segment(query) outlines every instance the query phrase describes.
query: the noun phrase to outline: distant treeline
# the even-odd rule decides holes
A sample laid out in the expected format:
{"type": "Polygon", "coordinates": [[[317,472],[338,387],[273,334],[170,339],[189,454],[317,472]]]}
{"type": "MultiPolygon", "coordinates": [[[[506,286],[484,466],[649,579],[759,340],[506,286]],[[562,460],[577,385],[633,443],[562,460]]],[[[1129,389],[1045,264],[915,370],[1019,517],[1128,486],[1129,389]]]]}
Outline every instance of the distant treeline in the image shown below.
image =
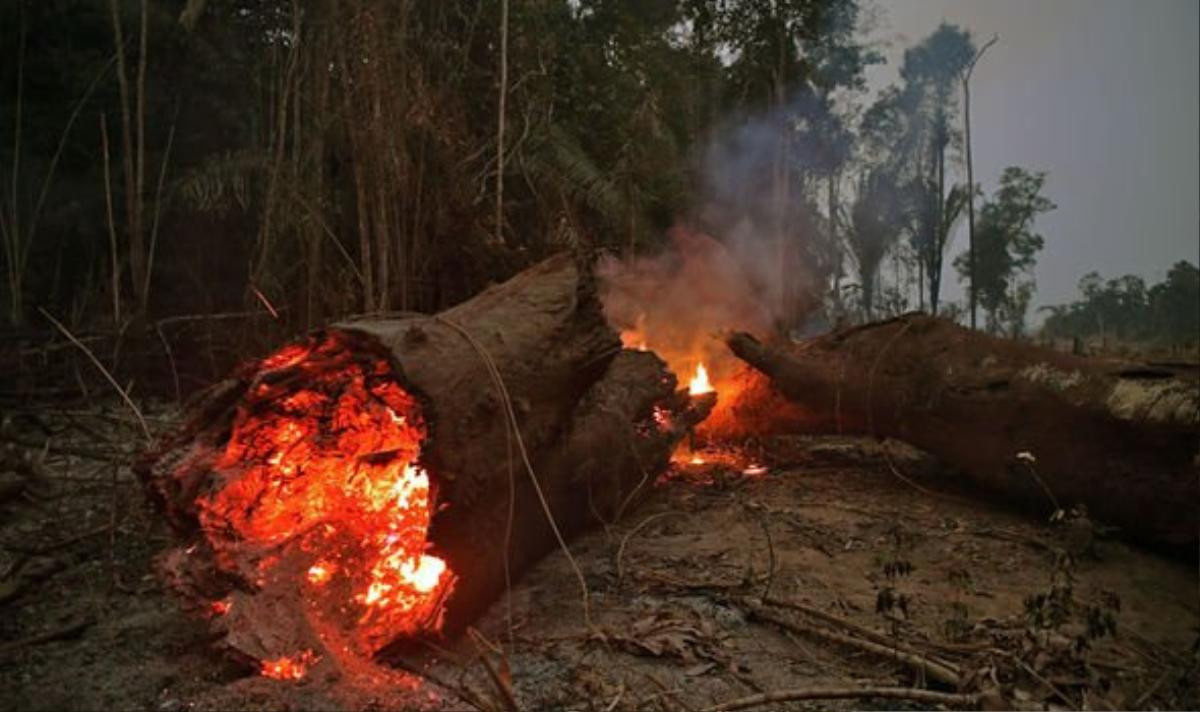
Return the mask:
{"type": "Polygon", "coordinates": [[[1043,327],[1043,337],[1051,339],[1100,339],[1102,343],[1115,342],[1137,342],[1168,346],[1180,346],[1200,342],[1200,268],[1186,261],[1180,261],[1169,270],[1164,280],[1148,287],[1144,279],[1133,274],[1106,280],[1093,270],[1079,281],[1080,299],[1068,304],[1040,308],[1048,314],[1043,327]]]}

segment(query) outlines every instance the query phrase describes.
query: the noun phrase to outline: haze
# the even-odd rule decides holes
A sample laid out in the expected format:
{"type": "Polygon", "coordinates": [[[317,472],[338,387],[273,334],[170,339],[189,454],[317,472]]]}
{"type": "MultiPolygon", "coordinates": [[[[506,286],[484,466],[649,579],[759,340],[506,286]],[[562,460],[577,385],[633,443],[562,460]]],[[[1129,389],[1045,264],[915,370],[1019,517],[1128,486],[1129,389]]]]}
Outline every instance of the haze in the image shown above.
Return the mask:
{"type": "MultiPolygon", "coordinates": [[[[1192,0],[1121,1],[1117,0],[1005,0],[906,0],[879,4],[878,22],[870,36],[884,43],[888,64],[868,69],[867,80],[874,91],[896,81],[904,49],[928,35],[943,19],[970,30],[979,44],[998,33],[999,40],[982,59],[972,79],[972,123],[976,179],[990,195],[1004,166],[1015,165],[1049,172],[1046,193],[1059,207],[1037,223],[1047,241],[1037,263],[1034,307],[1072,301],[1080,276],[1095,269],[1107,278],[1132,273],[1152,282],[1161,280],[1172,263],[1184,259],[1195,262],[1200,251],[1200,52],[1200,5],[1192,0]]],[[[964,292],[947,259],[948,298],[961,300],[964,292]]],[[[949,250],[952,257],[967,248],[965,219],[949,250]]]]}

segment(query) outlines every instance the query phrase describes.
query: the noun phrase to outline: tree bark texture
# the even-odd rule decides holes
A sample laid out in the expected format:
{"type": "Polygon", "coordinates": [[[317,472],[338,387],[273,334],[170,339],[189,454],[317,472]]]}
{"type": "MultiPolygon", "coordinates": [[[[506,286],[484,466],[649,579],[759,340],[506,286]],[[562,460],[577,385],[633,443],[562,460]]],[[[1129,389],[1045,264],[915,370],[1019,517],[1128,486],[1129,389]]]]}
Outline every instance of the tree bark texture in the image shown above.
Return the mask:
{"type": "MultiPolygon", "coordinates": [[[[438,507],[428,532],[432,550],[459,578],[445,602],[444,631],[460,631],[505,590],[506,582],[556,547],[558,542],[508,424],[509,403],[543,497],[563,535],[569,537],[602,520],[612,521],[649,489],[680,438],[711,409],[713,398],[690,398],[653,353],[625,350],[602,314],[589,268],[562,254],[540,264],[458,306],[434,316],[414,315],[356,319],[329,327],[365,350],[387,355],[404,389],[418,398],[429,430],[419,459],[433,483],[438,507]],[[503,398],[481,350],[491,359],[508,393],[503,398]]],[[[188,599],[205,606],[234,594],[240,598],[215,625],[228,647],[261,662],[281,650],[312,648],[319,643],[286,612],[303,601],[261,600],[246,577],[213,552],[197,511],[197,495],[220,485],[219,460],[227,449],[232,425],[257,388],[290,376],[265,370],[255,361],[212,389],[192,411],[187,423],[138,468],[146,488],[163,508],[181,543],[165,560],[169,579],[188,599]]]]}
{"type": "Polygon", "coordinates": [[[907,316],[836,332],[797,344],[765,345],[746,333],[732,334],[727,342],[734,353],[767,376],[779,392],[806,413],[788,412],[782,428],[821,432],[860,433],[902,439],[937,456],[974,483],[1018,502],[1052,511],[1051,496],[1062,508],[1083,503],[1092,517],[1139,541],[1170,546],[1195,545],[1200,525],[1200,476],[1197,452],[1200,441],[1200,386],[1195,369],[1083,359],[1021,343],[993,338],[923,314],[907,316]]]}

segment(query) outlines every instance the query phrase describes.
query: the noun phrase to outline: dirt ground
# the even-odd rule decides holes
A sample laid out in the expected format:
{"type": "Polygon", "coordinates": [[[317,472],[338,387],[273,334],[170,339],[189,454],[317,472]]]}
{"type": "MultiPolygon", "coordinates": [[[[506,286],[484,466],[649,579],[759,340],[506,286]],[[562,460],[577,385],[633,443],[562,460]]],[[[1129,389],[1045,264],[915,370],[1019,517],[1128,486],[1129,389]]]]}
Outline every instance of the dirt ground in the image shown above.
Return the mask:
{"type": "MultiPolygon", "coordinates": [[[[748,454],[705,453],[706,465],[682,465],[623,521],[576,539],[569,548],[588,588],[587,612],[573,565],[561,551],[550,555],[524,576],[478,625],[478,635],[394,656],[391,667],[285,683],[248,673],[213,651],[203,622],[188,617],[156,577],[152,562],[169,538],[125,465],[139,444],[140,429],[115,405],[106,409],[13,408],[0,429],[0,708],[28,710],[410,709],[697,710],[740,698],[802,688],[851,688],[852,700],[758,701],[756,709],[909,709],[998,705],[1031,709],[1197,708],[1200,704],[1200,579],[1195,559],[1170,558],[1127,545],[1080,516],[1051,524],[1043,513],[1019,513],[957,489],[952,473],[901,444],[837,438],[785,438],[762,444],[752,454],[770,467],[764,475],[743,475],[748,454]],[[986,694],[968,699],[912,700],[861,693],[878,687],[986,694]]],[[[149,422],[157,430],[172,423],[168,413],[149,422]]]]}

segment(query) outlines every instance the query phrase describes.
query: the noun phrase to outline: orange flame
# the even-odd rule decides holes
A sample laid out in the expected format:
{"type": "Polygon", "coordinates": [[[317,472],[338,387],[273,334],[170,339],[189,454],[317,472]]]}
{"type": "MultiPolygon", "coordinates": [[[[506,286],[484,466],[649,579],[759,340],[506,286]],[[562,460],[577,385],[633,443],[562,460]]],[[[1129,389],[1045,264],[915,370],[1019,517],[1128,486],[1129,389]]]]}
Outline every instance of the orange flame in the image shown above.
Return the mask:
{"type": "Polygon", "coordinates": [[[318,658],[309,649],[295,656],[283,656],[276,659],[262,661],[261,672],[266,677],[282,680],[299,680],[304,677],[310,665],[316,662],[318,658]]]}
{"type": "Polygon", "coordinates": [[[322,586],[330,580],[336,567],[332,564],[325,562],[320,562],[311,566],[308,570],[307,576],[309,581],[316,586],[322,586]]]}
{"type": "Polygon", "coordinates": [[[707,371],[702,362],[697,367],[695,374],[689,383],[689,395],[695,396],[713,392],[713,388],[709,380],[707,371]]]}

